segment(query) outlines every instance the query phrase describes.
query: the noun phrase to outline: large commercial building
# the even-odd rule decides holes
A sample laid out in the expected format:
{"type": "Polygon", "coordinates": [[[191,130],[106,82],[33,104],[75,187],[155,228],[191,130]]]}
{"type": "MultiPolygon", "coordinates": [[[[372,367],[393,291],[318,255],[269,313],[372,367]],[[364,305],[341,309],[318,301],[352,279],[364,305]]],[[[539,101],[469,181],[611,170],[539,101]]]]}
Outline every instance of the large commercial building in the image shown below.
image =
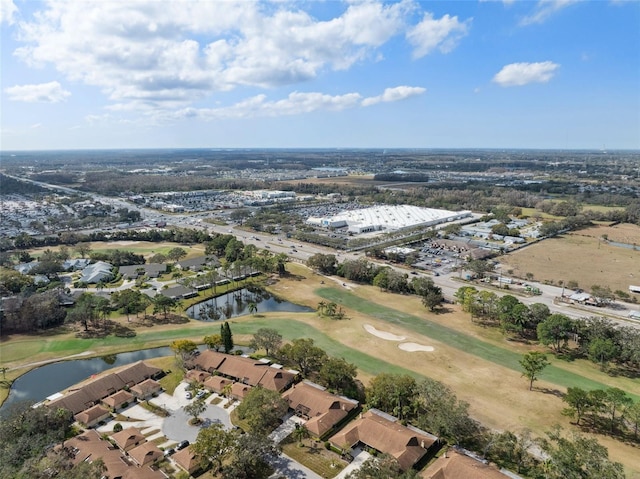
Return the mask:
{"type": "Polygon", "coordinates": [[[369,208],[346,211],[332,216],[322,217],[311,217],[306,220],[308,224],[331,229],[346,229],[349,233],[358,234],[380,231],[390,232],[418,226],[432,226],[473,216],[471,212],[466,210],[457,212],[406,205],[394,206],[384,205],[369,208]]]}

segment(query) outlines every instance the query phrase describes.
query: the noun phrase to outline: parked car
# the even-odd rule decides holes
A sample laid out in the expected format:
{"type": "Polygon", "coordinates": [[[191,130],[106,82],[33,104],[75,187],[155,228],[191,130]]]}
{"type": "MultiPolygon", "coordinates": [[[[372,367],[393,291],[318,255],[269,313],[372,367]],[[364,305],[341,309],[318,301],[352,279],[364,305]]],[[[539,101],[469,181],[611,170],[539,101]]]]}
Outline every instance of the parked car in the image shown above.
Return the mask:
{"type": "Polygon", "coordinates": [[[195,397],[197,399],[204,397],[204,396],[206,393],[207,392],[203,390],[199,390],[201,391],[198,391],[195,397]]]}
{"type": "Polygon", "coordinates": [[[190,444],[188,440],[184,440],[180,442],[176,447],[177,450],[181,450],[185,448],[190,444]]]}
{"type": "Polygon", "coordinates": [[[175,453],[177,451],[173,448],[170,448],[164,451],[164,456],[167,457],[175,453]]]}
{"type": "Polygon", "coordinates": [[[189,391],[187,391],[185,395],[186,399],[192,399],[192,397],[193,397],[191,392],[189,391]]]}

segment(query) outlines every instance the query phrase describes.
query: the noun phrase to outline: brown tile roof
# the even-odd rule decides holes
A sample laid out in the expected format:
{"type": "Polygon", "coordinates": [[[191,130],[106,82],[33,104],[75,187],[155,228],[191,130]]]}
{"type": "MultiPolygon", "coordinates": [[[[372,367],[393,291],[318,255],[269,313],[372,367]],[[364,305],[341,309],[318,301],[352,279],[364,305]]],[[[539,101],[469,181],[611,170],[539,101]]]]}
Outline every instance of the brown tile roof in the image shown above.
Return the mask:
{"type": "Polygon", "coordinates": [[[110,416],[110,411],[101,405],[97,405],[79,413],[74,416],[75,420],[89,427],[93,425],[97,422],[109,416],[110,416]]]}
{"type": "Polygon", "coordinates": [[[205,350],[195,357],[186,363],[187,367],[192,368],[196,368],[213,373],[227,357],[228,355],[223,354],[212,350],[205,350]]]}
{"type": "Polygon", "coordinates": [[[134,386],[130,389],[133,394],[139,398],[143,398],[147,397],[155,392],[159,391],[163,388],[160,383],[152,379],[147,379],[134,386]]]}
{"type": "Polygon", "coordinates": [[[77,464],[83,461],[93,462],[93,461],[101,458],[107,469],[106,477],[123,477],[126,471],[131,467],[118,449],[114,449],[108,441],[101,440],[100,435],[94,430],[90,430],[80,435],[65,441],[65,446],[71,449],[74,454],[73,463],[77,464]]]}
{"type": "Polygon", "coordinates": [[[122,479],[168,479],[160,470],[154,470],[149,467],[144,467],[134,467],[127,469],[125,473],[122,475],[122,479]]]}
{"type": "Polygon", "coordinates": [[[206,388],[217,393],[221,393],[226,385],[232,384],[233,380],[220,376],[211,376],[205,380],[203,385],[206,388]]]}
{"type": "Polygon", "coordinates": [[[191,473],[199,468],[201,463],[201,459],[192,451],[191,446],[189,446],[177,452],[172,456],[173,461],[188,472],[191,473]]]}
{"type": "Polygon", "coordinates": [[[295,378],[295,374],[284,370],[271,367],[265,363],[248,358],[233,355],[229,355],[210,350],[206,350],[187,363],[188,367],[200,369],[211,373],[217,371],[221,374],[253,386],[261,385],[267,389],[274,390],[280,392],[290,384],[295,378]]]}
{"type": "Polygon", "coordinates": [[[129,391],[121,390],[113,394],[102,400],[102,403],[111,408],[115,409],[119,407],[126,402],[130,402],[133,400],[133,396],[129,391]]]}
{"type": "Polygon", "coordinates": [[[128,451],[129,456],[139,465],[144,466],[152,463],[163,456],[163,452],[152,442],[147,442],[135,447],[128,451]]]}
{"type": "Polygon", "coordinates": [[[317,436],[321,436],[332,428],[352,410],[358,406],[358,402],[342,398],[328,392],[321,387],[305,381],[296,385],[288,390],[283,394],[283,398],[288,402],[290,408],[294,410],[296,414],[307,419],[305,426],[308,430],[317,436]]]}
{"type": "Polygon", "coordinates": [[[231,392],[231,396],[232,396],[238,399],[244,399],[248,393],[253,387],[239,382],[232,383],[231,392]]]}
{"type": "Polygon", "coordinates": [[[111,373],[96,379],[84,385],[79,389],[49,403],[48,407],[61,407],[67,409],[76,414],[94,405],[106,397],[111,395],[122,389],[126,386],[132,386],[158,374],[162,369],[147,365],[142,360],[123,369],[116,373],[111,373]]]}
{"type": "Polygon", "coordinates": [[[504,479],[508,477],[519,477],[512,474],[508,476],[499,471],[496,467],[483,462],[467,455],[454,449],[450,449],[447,453],[439,458],[420,473],[420,477],[427,479],[504,479]]]}
{"type": "Polygon", "coordinates": [[[147,364],[143,361],[138,361],[116,373],[121,380],[126,384],[130,386],[137,384],[147,379],[155,377],[162,372],[162,369],[147,364]]]}
{"type": "Polygon", "coordinates": [[[346,445],[352,447],[361,442],[374,449],[392,456],[397,460],[403,470],[407,470],[417,463],[427,452],[428,448],[438,441],[436,437],[417,429],[404,426],[399,423],[397,419],[373,409],[365,413],[358,419],[348,425],[341,431],[330,438],[330,442],[337,447],[341,448],[346,445]]]}
{"type": "Polygon", "coordinates": [[[119,448],[125,451],[128,451],[134,447],[142,442],[146,442],[145,436],[140,432],[141,431],[133,426],[111,435],[112,438],[119,448]]]}
{"type": "Polygon", "coordinates": [[[211,373],[204,371],[193,369],[187,372],[185,376],[186,380],[195,380],[201,383],[205,382],[207,378],[211,377],[211,373]]]}

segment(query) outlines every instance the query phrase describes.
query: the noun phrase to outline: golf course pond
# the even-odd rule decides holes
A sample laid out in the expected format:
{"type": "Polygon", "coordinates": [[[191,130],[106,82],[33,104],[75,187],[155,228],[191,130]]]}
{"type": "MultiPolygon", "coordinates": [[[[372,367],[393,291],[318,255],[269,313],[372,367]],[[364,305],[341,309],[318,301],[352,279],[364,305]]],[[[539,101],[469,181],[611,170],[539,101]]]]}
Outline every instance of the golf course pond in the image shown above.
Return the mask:
{"type": "Polygon", "coordinates": [[[248,287],[235,291],[195,304],[188,309],[187,313],[190,318],[202,321],[209,321],[224,320],[249,314],[256,314],[268,312],[313,312],[314,310],[306,306],[300,305],[283,300],[274,296],[262,288],[256,287],[248,287]]]}

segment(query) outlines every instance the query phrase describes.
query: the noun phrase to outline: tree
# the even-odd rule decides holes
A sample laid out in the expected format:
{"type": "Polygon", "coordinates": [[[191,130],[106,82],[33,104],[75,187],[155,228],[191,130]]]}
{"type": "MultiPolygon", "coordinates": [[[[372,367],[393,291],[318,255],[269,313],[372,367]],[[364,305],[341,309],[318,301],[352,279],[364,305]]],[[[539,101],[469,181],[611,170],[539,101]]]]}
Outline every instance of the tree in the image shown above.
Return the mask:
{"type": "Polygon", "coordinates": [[[545,470],[545,479],[589,479],[593,478],[604,479],[624,479],[625,475],[621,464],[609,461],[607,449],[598,443],[596,439],[587,438],[578,434],[573,434],[568,437],[564,437],[560,429],[556,428],[546,434],[548,439],[542,442],[542,449],[547,454],[548,458],[544,464],[545,470]]]}
{"type": "Polygon", "coordinates": [[[220,347],[223,346],[222,336],[219,334],[214,334],[212,335],[208,335],[203,338],[203,342],[210,348],[208,349],[214,349],[215,351],[219,351],[220,347]]]}
{"type": "Polygon", "coordinates": [[[177,262],[181,260],[183,258],[187,256],[187,253],[185,249],[180,247],[175,247],[168,251],[168,252],[166,256],[172,261],[177,262]]]}
{"type": "Polygon", "coordinates": [[[389,455],[385,454],[379,457],[373,457],[366,460],[361,467],[347,475],[345,479],[387,479],[391,478],[400,479],[413,479],[418,477],[417,470],[411,469],[403,472],[397,460],[389,455]]]}
{"type": "Polygon", "coordinates": [[[630,424],[633,430],[634,434],[634,438],[638,439],[638,430],[640,426],[640,402],[636,402],[629,405],[625,408],[623,416],[630,424]]]}
{"type": "Polygon", "coordinates": [[[604,370],[608,362],[619,356],[619,349],[612,339],[608,338],[602,338],[598,337],[591,341],[588,348],[588,354],[590,359],[595,362],[599,362],[602,370],[604,370]]]}
{"type": "Polygon", "coordinates": [[[424,379],[416,384],[413,400],[411,405],[415,416],[413,420],[417,426],[455,444],[471,444],[478,435],[479,425],[469,416],[469,404],[459,400],[449,387],[433,379],[424,379]]]}
{"type": "Polygon", "coordinates": [[[562,401],[566,403],[569,406],[563,410],[562,414],[576,419],[576,425],[579,425],[581,420],[592,405],[591,397],[587,391],[577,387],[569,387],[566,394],[562,397],[562,401]]]}
{"type": "Polygon", "coordinates": [[[341,394],[346,395],[350,397],[357,398],[358,394],[358,390],[355,379],[357,375],[357,367],[342,358],[329,357],[322,365],[318,373],[318,382],[329,389],[341,394]]]}
{"type": "Polygon", "coordinates": [[[220,335],[221,335],[224,352],[228,354],[232,351],[234,346],[233,337],[229,324],[226,320],[221,326],[221,331],[220,335]]]}
{"type": "Polygon", "coordinates": [[[162,311],[165,320],[166,322],[169,312],[174,310],[178,307],[179,303],[177,299],[166,296],[163,294],[157,294],[152,301],[154,306],[153,313],[155,314],[162,311]]]}
{"type": "Polygon", "coordinates": [[[556,351],[559,351],[562,345],[567,343],[569,335],[573,328],[573,321],[568,317],[561,314],[552,314],[544,321],[537,325],[537,330],[538,340],[545,345],[551,344],[556,351]]]}
{"type": "Polygon", "coordinates": [[[309,435],[309,431],[302,424],[296,423],[295,422],[295,427],[293,432],[292,433],[293,437],[297,440],[299,444],[302,444],[304,439],[308,437],[309,435]]]}
{"type": "Polygon", "coordinates": [[[439,287],[435,289],[428,291],[422,298],[422,304],[432,312],[439,308],[443,301],[444,301],[444,297],[439,287]]]}
{"type": "Polygon", "coordinates": [[[326,254],[318,253],[313,255],[307,260],[306,265],[310,268],[318,271],[323,274],[328,275],[332,275],[336,273],[337,269],[337,260],[335,255],[331,254],[326,254]]]}
{"type": "Polygon", "coordinates": [[[266,389],[260,386],[257,386],[250,389],[246,396],[236,409],[239,418],[246,421],[250,428],[251,432],[258,434],[266,435],[278,426],[281,419],[288,410],[288,404],[277,391],[266,389]]]}
{"type": "Polygon", "coordinates": [[[161,253],[156,253],[149,258],[149,263],[160,264],[162,264],[166,262],[168,258],[167,257],[167,256],[161,253]]]}
{"type": "Polygon", "coordinates": [[[216,471],[220,471],[224,460],[229,457],[234,450],[237,436],[233,431],[228,432],[224,430],[222,424],[218,423],[214,423],[209,426],[200,430],[195,442],[191,447],[194,452],[216,466],[216,471]]]}
{"type": "Polygon", "coordinates": [[[111,296],[111,300],[115,308],[120,310],[122,313],[127,315],[127,320],[130,321],[130,314],[136,313],[136,315],[140,312],[145,310],[149,302],[149,297],[136,290],[130,289],[114,292],[111,296]]]}
{"type": "Polygon", "coordinates": [[[610,431],[613,432],[615,428],[616,418],[616,413],[622,408],[627,407],[633,403],[632,399],[626,395],[626,392],[618,388],[613,387],[606,390],[605,405],[610,415],[610,431]]]}
{"type": "Polygon", "coordinates": [[[199,415],[205,411],[207,406],[206,406],[204,398],[197,398],[190,403],[183,406],[183,410],[189,415],[193,418],[193,423],[199,423],[199,415]]]}
{"type": "Polygon", "coordinates": [[[522,359],[519,362],[523,370],[522,376],[526,377],[530,381],[529,390],[532,390],[533,384],[538,378],[539,374],[550,364],[545,354],[537,351],[533,351],[523,355],[522,359]]]}
{"type": "Polygon", "coordinates": [[[268,437],[263,435],[248,433],[239,436],[233,449],[233,453],[229,462],[224,469],[224,475],[225,479],[266,479],[272,475],[273,470],[270,464],[281,454],[279,447],[268,437]]]}
{"type": "Polygon", "coordinates": [[[314,345],[313,339],[307,338],[294,339],[291,343],[285,345],[280,348],[277,355],[285,361],[296,365],[303,377],[307,377],[311,374],[319,371],[327,356],[325,351],[314,345]]]}
{"type": "Polygon", "coordinates": [[[11,407],[4,412],[0,424],[0,477],[7,478],[29,478],[34,477],[25,468],[31,462],[38,459],[51,444],[59,443],[69,436],[74,421],[72,412],[61,408],[53,408],[43,407],[33,408],[27,403],[21,403],[11,407]]]}
{"type": "Polygon", "coordinates": [[[261,328],[255,333],[254,333],[252,341],[250,343],[250,347],[255,350],[264,349],[267,356],[276,351],[282,345],[282,335],[277,330],[269,328],[261,328]]]}
{"type": "Polygon", "coordinates": [[[79,256],[84,259],[85,258],[90,254],[91,250],[90,243],[80,242],[80,243],[75,244],[74,249],[79,256]]]}
{"type": "Polygon", "coordinates": [[[249,314],[255,315],[256,314],[258,309],[257,304],[255,301],[250,301],[247,306],[249,314]]]}
{"type": "Polygon", "coordinates": [[[183,339],[174,340],[169,346],[174,353],[180,356],[183,361],[189,358],[191,354],[197,350],[197,344],[191,340],[183,339]]]}
{"type": "Polygon", "coordinates": [[[404,418],[412,409],[416,394],[416,389],[417,385],[414,378],[406,374],[402,375],[398,374],[383,373],[378,375],[370,381],[370,384],[366,391],[367,400],[367,404],[388,413],[396,416],[400,419],[404,418]]]}

